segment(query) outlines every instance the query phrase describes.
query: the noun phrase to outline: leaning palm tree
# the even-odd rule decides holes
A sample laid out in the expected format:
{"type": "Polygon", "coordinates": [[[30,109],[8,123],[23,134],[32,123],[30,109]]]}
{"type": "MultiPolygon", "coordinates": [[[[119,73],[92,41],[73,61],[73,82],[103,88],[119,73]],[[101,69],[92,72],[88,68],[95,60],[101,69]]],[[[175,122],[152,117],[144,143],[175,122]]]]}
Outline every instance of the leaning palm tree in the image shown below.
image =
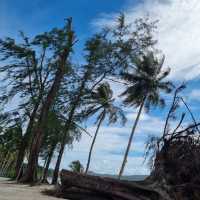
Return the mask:
{"type": "Polygon", "coordinates": [[[91,94],[86,97],[86,102],[88,106],[85,117],[86,116],[90,116],[98,113],[97,120],[96,122],[97,126],[93,140],[90,149],[87,164],[85,173],[87,174],[90,164],[92,152],[100,127],[105,118],[108,117],[109,123],[109,124],[114,123],[120,118],[123,125],[126,121],[126,119],[121,109],[113,104],[114,102],[113,93],[108,83],[102,83],[95,91],[91,92],[91,94]]]}
{"type": "Polygon", "coordinates": [[[136,119],[133,126],[126,151],[124,157],[123,162],[119,174],[119,180],[123,173],[132,141],[141,113],[145,106],[148,112],[151,106],[159,106],[164,107],[165,103],[164,99],[160,95],[161,92],[170,93],[173,88],[173,84],[168,81],[163,81],[163,79],[167,77],[170,73],[170,69],[162,70],[163,65],[164,61],[164,55],[161,60],[155,56],[153,52],[149,52],[141,56],[134,59],[134,68],[133,73],[123,73],[123,79],[128,83],[127,89],[120,96],[125,96],[124,103],[126,105],[133,106],[139,109],[136,119]]]}

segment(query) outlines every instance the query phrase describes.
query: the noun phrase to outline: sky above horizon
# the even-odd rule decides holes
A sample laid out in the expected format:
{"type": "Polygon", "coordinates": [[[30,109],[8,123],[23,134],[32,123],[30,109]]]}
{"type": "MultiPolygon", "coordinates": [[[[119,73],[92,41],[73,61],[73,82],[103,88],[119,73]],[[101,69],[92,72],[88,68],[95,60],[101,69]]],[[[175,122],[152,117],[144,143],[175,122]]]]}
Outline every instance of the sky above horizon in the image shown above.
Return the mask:
{"type": "MultiPolygon", "coordinates": [[[[158,47],[166,55],[165,66],[172,68],[169,79],[173,81],[178,85],[183,82],[186,82],[188,88],[182,94],[192,109],[197,120],[200,119],[199,115],[200,91],[199,85],[200,65],[200,0],[98,0],[85,0],[67,1],[61,0],[58,2],[51,0],[35,0],[30,2],[23,0],[0,0],[0,37],[8,36],[18,38],[18,31],[22,30],[30,36],[49,30],[54,27],[62,26],[64,21],[68,17],[73,17],[74,27],[77,37],[79,41],[76,47],[77,54],[76,59],[76,63],[81,62],[81,50],[87,38],[97,31],[102,25],[114,23],[112,22],[120,12],[124,12],[128,22],[133,23],[136,18],[148,16],[154,20],[159,20],[157,29],[155,36],[158,41],[158,47]]],[[[91,166],[90,170],[99,173],[105,173],[114,174],[118,173],[123,157],[124,152],[127,145],[128,139],[137,111],[133,108],[126,108],[127,123],[123,128],[118,124],[108,126],[105,122],[100,130],[92,157],[91,166]]],[[[158,136],[161,134],[167,110],[167,108],[163,110],[156,109],[147,113],[143,112],[141,119],[136,132],[126,168],[124,173],[128,175],[137,174],[145,174],[149,173],[149,169],[146,163],[144,163],[144,153],[145,145],[148,135],[153,135],[158,136]]],[[[82,139],[79,143],[75,143],[72,150],[66,149],[62,163],[62,168],[67,168],[70,162],[74,160],[80,160],[85,166],[91,141],[91,139],[83,135],[82,139]]],[[[116,97],[123,91],[124,88],[112,83],[112,87],[116,97]]],[[[96,128],[94,124],[90,123],[87,127],[88,131],[93,134],[96,128]]],[[[168,104],[171,98],[170,96],[165,96],[168,104]]],[[[187,117],[185,124],[190,120],[187,117]]],[[[56,157],[52,160],[54,165],[56,157]]]]}

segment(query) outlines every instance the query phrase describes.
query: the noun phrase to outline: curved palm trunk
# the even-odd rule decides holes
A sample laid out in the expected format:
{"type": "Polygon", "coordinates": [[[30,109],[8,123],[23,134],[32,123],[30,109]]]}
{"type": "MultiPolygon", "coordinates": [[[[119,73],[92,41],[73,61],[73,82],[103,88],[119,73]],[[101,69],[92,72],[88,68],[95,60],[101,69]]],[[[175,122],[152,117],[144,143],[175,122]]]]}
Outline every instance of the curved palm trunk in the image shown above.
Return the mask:
{"type": "Polygon", "coordinates": [[[94,138],[93,139],[90,149],[88,159],[86,168],[85,173],[86,175],[88,172],[91,160],[91,157],[94,145],[99,131],[99,129],[104,119],[105,115],[105,111],[103,111],[102,115],[97,126],[97,127],[94,138]]]}
{"type": "Polygon", "coordinates": [[[127,161],[128,153],[129,153],[132,141],[137,125],[139,121],[140,116],[144,105],[145,100],[144,99],[140,106],[135,122],[132,129],[131,134],[129,139],[128,144],[124,157],[123,161],[118,177],[120,179],[124,171],[125,166],[127,161]]]}

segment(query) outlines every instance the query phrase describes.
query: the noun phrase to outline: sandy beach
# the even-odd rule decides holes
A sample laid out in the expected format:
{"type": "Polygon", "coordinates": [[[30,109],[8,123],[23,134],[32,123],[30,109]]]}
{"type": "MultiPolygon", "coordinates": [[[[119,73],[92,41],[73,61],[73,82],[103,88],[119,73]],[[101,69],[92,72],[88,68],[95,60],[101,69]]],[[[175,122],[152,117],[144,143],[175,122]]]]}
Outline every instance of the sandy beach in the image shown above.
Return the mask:
{"type": "Polygon", "coordinates": [[[41,194],[41,191],[52,188],[52,186],[47,186],[45,185],[41,186],[37,186],[31,187],[28,185],[21,185],[11,181],[8,181],[8,179],[2,178],[0,176],[0,200],[58,200],[58,198],[51,197],[41,194]]]}

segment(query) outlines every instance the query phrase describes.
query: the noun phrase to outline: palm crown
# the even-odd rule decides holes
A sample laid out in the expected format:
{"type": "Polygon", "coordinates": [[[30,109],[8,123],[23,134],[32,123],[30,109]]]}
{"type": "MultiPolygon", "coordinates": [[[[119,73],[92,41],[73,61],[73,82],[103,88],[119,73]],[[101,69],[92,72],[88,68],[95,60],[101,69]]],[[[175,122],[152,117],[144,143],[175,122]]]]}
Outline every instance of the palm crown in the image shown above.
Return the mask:
{"type": "Polygon", "coordinates": [[[120,95],[125,96],[124,102],[126,105],[137,106],[135,107],[139,106],[145,99],[145,105],[148,110],[151,105],[155,106],[159,105],[160,106],[164,106],[164,99],[160,96],[160,92],[162,91],[168,93],[170,93],[173,87],[172,83],[168,81],[163,81],[163,79],[167,77],[170,73],[170,69],[162,70],[163,65],[164,61],[164,57],[160,60],[154,56],[155,55],[151,52],[148,53],[138,58],[134,59],[135,64],[134,73],[125,73],[123,74],[123,78],[127,81],[129,85],[125,91],[120,95]]]}
{"type": "Polygon", "coordinates": [[[88,117],[98,112],[100,112],[100,113],[97,118],[97,122],[98,122],[102,115],[108,115],[109,123],[114,123],[120,118],[123,124],[124,123],[126,122],[126,119],[123,113],[122,109],[121,109],[113,104],[115,99],[113,97],[113,92],[110,86],[107,82],[104,83],[102,83],[96,90],[91,92],[91,94],[90,94],[85,97],[86,103],[88,106],[86,113],[85,111],[85,116],[88,117]]]}

